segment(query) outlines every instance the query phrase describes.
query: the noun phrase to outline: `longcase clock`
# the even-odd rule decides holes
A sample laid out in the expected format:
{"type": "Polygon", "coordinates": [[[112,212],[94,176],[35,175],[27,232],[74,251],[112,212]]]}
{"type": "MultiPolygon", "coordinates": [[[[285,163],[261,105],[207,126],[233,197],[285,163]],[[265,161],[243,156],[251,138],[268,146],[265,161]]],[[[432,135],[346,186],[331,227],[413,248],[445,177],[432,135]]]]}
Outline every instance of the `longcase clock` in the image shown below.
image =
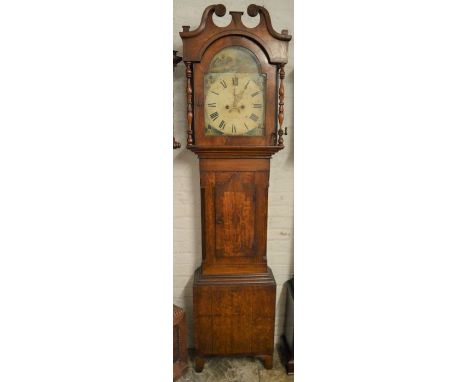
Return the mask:
{"type": "Polygon", "coordinates": [[[199,27],[191,32],[189,26],[184,26],[180,35],[183,41],[183,60],[186,66],[187,88],[187,147],[199,156],[202,230],[202,263],[194,275],[193,293],[194,311],[195,367],[198,372],[203,369],[205,356],[250,355],[262,358],[266,368],[271,368],[274,343],[276,284],[271,270],[267,265],[267,220],[270,161],[272,155],[283,148],[284,84],[288,47],[291,37],[286,29],[279,33],[273,29],[268,11],[263,7],[252,4],[246,9],[250,17],[260,16],[259,24],[251,29],[241,22],[243,12],[231,11],[231,23],[225,27],[217,27],[213,21],[213,13],[222,18],[226,12],[225,5],[210,5],[204,10],[199,27]]]}

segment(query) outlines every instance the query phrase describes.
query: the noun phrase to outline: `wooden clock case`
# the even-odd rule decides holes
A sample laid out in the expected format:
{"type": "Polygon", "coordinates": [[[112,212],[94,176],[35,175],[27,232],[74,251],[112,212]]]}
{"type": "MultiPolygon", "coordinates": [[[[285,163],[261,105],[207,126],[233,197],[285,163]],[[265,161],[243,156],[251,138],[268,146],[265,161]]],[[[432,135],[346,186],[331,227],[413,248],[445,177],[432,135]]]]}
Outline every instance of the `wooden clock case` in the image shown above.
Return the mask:
{"type": "Polygon", "coordinates": [[[286,30],[279,34],[273,29],[268,11],[263,7],[251,4],[247,10],[249,17],[260,15],[260,23],[254,28],[245,27],[240,19],[244,12],[230,12],[233,21],[226,27],[217,27],[212,20],[213,13],[221,17],[227,12],[223,4],[209,6],[205,9],[199,27],[192,31],[185,25],[180,35],[183,41],[183,59],[186,66],[187,86],[187,147],[198,155],[200,170],[201,212],[202,226],[202,265],[195,271],[193,288],[195,357],[195,369],[200,372],[204,366],[204,356],[250,355],[262,358],[266,368],[271,368],[274,345],[276,283],[271,270],[267,265],[267,221],[270,162],[271,156],[283,148],[284,65],[287,61],[287,48],[291,37],[286,30]],[[241,46],[253,52],[260,64],[262,73],[266,74],[265,101],[265,130],[263,136],[208,136],[204,134],[204,92],[203,79],[212,57],[223,48],[234,45],[241,46]]]}

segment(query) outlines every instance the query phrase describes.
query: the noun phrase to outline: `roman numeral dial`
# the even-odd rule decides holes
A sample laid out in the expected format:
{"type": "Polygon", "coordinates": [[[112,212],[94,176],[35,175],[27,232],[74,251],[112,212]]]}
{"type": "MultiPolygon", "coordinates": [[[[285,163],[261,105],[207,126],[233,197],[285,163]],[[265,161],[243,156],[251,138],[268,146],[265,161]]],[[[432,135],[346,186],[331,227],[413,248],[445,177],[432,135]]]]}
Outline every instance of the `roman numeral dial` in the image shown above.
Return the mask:
{"type": "MultiPolygon", "coordinates": [[[[204,80],[204,95],[205,135],[209,135],[214,136],[219,135],[238,136],[242,135],[251,136],[259,136],[264,134],[265,104],[265,76],[257,73],[227,72],[206,73],[204,80]]],[[[228,62],[226,58],[223,59],[228,62]]]]}

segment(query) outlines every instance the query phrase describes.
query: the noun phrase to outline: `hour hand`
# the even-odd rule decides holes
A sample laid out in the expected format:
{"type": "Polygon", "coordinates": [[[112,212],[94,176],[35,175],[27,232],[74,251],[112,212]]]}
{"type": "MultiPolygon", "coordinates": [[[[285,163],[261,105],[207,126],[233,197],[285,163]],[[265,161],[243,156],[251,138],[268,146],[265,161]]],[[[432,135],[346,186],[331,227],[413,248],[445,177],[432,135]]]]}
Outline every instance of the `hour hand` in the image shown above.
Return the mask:
{"type": "Polygon", "coordinates": [[[234,108],[237,107],[237,104],[239,100],[238,95],[236,95],[236,89],[234,86],[233,93],[234,99],[232,107],[234,108]]]}

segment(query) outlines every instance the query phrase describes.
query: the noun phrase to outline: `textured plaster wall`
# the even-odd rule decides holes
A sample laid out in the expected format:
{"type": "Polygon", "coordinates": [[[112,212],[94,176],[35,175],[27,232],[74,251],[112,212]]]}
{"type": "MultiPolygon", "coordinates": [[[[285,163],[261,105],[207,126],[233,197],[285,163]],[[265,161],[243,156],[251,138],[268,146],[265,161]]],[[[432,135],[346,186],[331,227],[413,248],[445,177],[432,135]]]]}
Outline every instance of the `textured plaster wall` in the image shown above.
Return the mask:
{"type": "MultiPolygon", "coordinates": [[[[289,46],[289,61],[286,67],[285,90],[285,115],[284,126],[288,126],[288,136],[284,136],[286,148],[272,157],[271,166],[269,196],[267,253],[269,266],[271,267],[277,283],[277,307],[275,337],[276,342],[282,333],[285,302],[284,284],[293,274],[293,145],[294,130],[293,121],[293,84],[294,52],[293,0],[271,0],[266,3],[256,3],[266,7],[270,13],[274,29],[279,32],[286,28],[293,37],[289,46]]],[[[189,323],[189,345],[193,346],[192,323],[192,291],[193,273],[201,263],[201,236],[199,174],[197,156],[185,148],[186,132],[186,119],[185,74],[183,61],[176,68],[174,75],[174,131],[176,139],[182,143],[182,149],[174,150],[173,169],[173,209],[174,213],[173,258],[174,269],[173,286],[174,303],[184,308],[187,312],[189,323]]],[[[204,7],[217,2],[206,0],[174,0],[173,35],[173,48],[181,53],[183,45],[179,35],[183,25],[190,25],[193,31],[199,24],[204,7]]],[[[258,21],[258,17],[251,19],[246,13],[247,6],[254,0],[226,1],[221,2],[227,7],[227,15],[222,19],[215,17],[215,22],[221,26],[230,22],[229,10],[244,11],[243,21],[248,26],[254,26],[258,21]]]]}

